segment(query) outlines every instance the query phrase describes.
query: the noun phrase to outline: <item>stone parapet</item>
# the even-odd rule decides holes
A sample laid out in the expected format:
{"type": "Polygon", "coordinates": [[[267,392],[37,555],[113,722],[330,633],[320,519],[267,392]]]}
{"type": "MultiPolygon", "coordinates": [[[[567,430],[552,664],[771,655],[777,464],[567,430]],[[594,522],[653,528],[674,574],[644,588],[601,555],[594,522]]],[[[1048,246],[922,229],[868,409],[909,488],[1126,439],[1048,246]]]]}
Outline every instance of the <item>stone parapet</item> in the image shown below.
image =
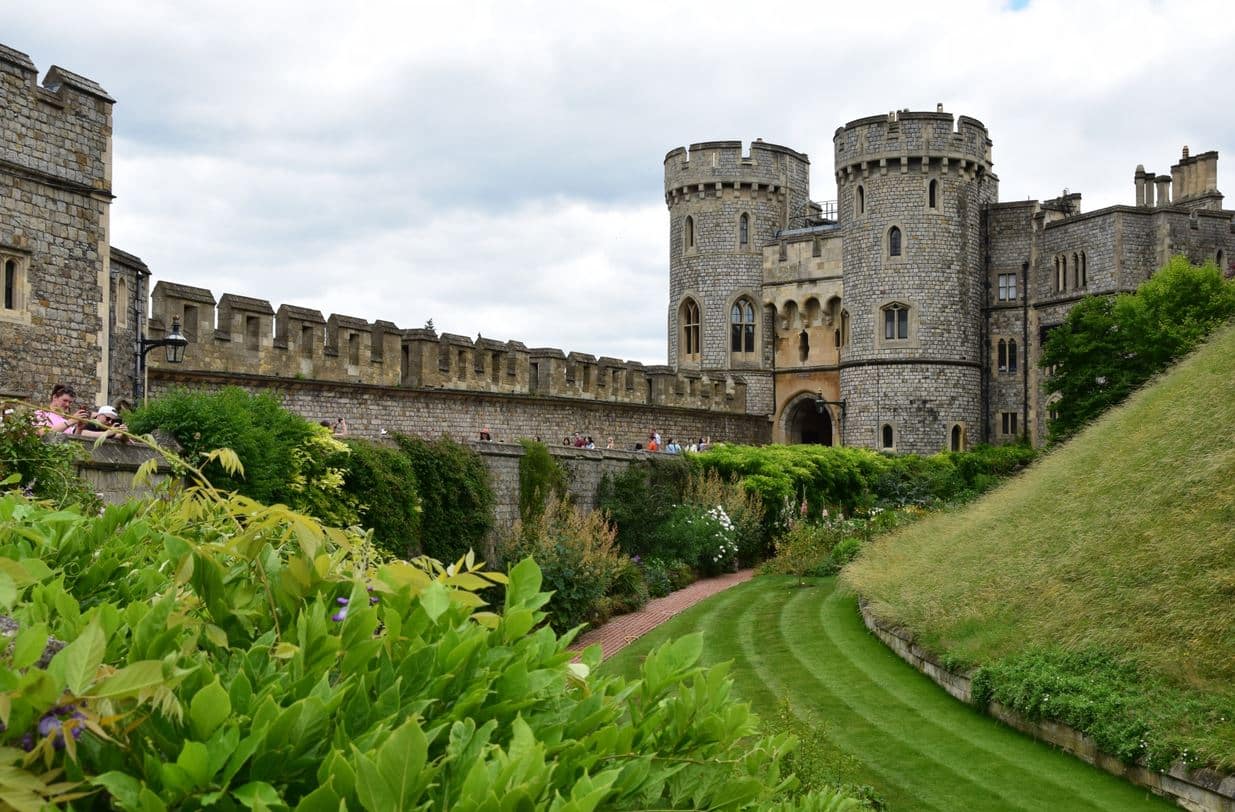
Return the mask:
{"type": "Polygon", "coordinates": [[[147,333],[152,338],[164,337],[176,316],[190,342],[181,365],[170,365],[159,352],[148,356],[151,369],[161,369],[397,387],[411,387],[660,406],[741,414],[747,411],[747,382],[740,376],[724,372],[678,373],[668,367],[646,367],[641,363],[552,348],[528,348],[521,342],[469,337],[423,329],[402,330],[388,321],[370,321],[283,304],[276,311],[268,301],[227,293],[216,301],[210,290],[160,281],[155,285],[147,333]]]}

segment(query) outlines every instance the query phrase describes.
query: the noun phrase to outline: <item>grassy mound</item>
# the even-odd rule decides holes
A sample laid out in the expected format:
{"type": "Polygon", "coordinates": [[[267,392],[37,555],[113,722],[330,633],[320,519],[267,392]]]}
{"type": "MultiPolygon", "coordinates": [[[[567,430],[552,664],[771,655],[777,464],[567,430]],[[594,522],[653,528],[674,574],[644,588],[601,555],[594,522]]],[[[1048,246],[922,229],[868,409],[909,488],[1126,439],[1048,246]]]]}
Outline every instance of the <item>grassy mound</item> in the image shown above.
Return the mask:
{"type": "Polygon", "coordinates": [[[1157,766],[1174,759],[1231,767],[1235,762],[1235,457],[1235,331],[1229,327],[1159,379],[1024,473],[964,510],[935,516],[877,541],[844,574],[844,581],[869,599],[880,618],[913,629],[922,643],[962,665],[982,666],[980,684],[989,696],[1008,701],[1033,716],[1061,719],[1091,732],[1113,753],[1157,766]]]}

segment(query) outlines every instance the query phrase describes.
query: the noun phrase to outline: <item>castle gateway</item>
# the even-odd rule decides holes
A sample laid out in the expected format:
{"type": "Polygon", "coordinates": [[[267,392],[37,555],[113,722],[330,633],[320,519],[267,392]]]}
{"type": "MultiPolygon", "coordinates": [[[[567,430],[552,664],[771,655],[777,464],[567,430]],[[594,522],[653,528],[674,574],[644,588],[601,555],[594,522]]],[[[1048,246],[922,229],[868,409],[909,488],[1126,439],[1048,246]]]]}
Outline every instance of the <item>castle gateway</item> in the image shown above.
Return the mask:
{"type": "Polygon", "coordinates": [[[1043,441],[1051,405],[1038,361],[1044,337],[1082,297],[1130,292],[1176,254],[1232,272],[1233,210],[1224,210],[1217,186],[1217,152],[1190,155],[1187,146],[1168,176],[1135,168],[1135,202],[1082,214],[1080,194],[1000,204],[989,134],[981,121],[937,111],[902,111],[850,121],[833,135],[837,201],[817,204],[809,199],[809,158],[791,149],[755,140],[746,152],[738,141],[705,142],[669,151],[664,160],[665,197],[670,217],[669,363],[679,370],[743,377],[748,411],[771,416],[773,441],[853,446],[927,454],[980,442],[1043,441]]]}

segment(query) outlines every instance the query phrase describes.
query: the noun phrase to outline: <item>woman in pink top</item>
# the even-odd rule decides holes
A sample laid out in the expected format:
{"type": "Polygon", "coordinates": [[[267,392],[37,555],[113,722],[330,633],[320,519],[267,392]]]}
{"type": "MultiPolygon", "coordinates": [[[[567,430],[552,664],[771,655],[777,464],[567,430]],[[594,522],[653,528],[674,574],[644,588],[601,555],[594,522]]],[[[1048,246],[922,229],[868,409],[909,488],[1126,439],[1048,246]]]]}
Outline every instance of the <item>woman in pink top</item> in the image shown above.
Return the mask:
{"type": "Polygon", "coordinates": [[[41,426],[43,432],[50,431],[55,432],[74,433],[78,426],[77,418],[88,418],[89,414],[84,409],[80,409],[70,417],[70,411],[76,397],[76,393],[71,387],[61,384],[56,384],[52,391],[48,409],[40,409],[35,412],[35,424],[41,426]]]}

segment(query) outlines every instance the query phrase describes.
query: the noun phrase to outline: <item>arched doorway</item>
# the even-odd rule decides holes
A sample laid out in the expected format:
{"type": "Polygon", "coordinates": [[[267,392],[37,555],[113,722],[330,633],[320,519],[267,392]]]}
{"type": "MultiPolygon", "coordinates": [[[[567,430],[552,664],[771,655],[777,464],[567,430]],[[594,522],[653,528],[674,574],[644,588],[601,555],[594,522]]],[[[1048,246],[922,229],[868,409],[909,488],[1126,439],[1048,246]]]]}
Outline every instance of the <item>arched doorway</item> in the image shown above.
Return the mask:
{"type": "Polygon", "coordinates": [[[800,399],[789,408],[786,423],[786,442],[792,444],[820,444],[829,446],[833,444],[833,425],[829,407],[819,400],[809,396],[800,399]]]}

